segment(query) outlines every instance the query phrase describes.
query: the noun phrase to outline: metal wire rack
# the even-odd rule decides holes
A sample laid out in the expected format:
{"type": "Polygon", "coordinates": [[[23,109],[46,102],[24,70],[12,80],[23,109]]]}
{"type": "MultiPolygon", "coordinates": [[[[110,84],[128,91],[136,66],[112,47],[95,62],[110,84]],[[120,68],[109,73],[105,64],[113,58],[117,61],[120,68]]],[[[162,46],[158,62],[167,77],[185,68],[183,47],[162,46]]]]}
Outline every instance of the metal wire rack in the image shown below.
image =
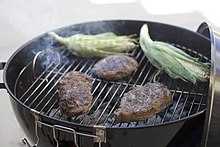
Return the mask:
{"type": "MultiPolygon", "coordinates": [[[[165,74],[162,75],[158,78],[159,82],[163,83],[168,86],[168,87],[172,93],[173,100],[173,104],[161,112],[155,115],[151,118],[145,121],[125,123],[116,123],[113,115],[114,111],[119,105],[120,99],[124,93],[128,91],[130,87],[143,85],[147,82],[152,82],[156,69],[150,63],[143,53],[140,48],[134,49],[131,53],[134,58],[138,61],[139,67],[134,72],[131,77],[118,81],[106,81],[96,78],[91,71],[92,66],[100,59],[96,58],[84,58],[73,56],[69,51],[64,48],[55,54],[51,52],[51,53],[55,59],[48,61],[45,65],[44,61],[50,52],[45,55],[44,51],[39,52],[31,62],[24,67],[17,79],[15,84],[14,93],[21,102],[30,108],[38,111],[43,114],[54,118],[81,124],[92,125],[101,125],[111,127],[130,127],[154,125],[181,119],[197,113],[206,109],[206,105],[207,89],[208,83],[199,83],[196,85],[177,79],[172,79],[165,74]],[[93,101],[89,110],[86,114],[70,118],[69,118],[61,113],[58,106],[59,97],[56,85],[61,77],[71,70],[74,70],[83,72],[93,77],[93,89],[92,93],[93,97],[93,101]],[[26,76],[31,74],[33,76],[26,76]]],[[[208,61],[208,58],[192,50],[179,45],[175,45],[195,57],[199,57],[201,61],[208,61]]]]}

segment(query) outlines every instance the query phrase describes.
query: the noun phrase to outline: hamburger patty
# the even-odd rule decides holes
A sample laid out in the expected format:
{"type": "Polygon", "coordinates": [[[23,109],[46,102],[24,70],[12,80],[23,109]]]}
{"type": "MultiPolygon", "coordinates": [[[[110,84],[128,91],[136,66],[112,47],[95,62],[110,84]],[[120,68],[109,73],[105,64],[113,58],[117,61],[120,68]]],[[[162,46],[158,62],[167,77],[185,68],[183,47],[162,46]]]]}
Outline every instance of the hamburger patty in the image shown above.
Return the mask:
{"type": "Polygon", "coordinates": [[[117,80],[130,76],[133,72],[138,66],[138,65],[137,61],[133,58],[127,56],[119,55],[112,55],[102,59],[95,64],[92,70],[93,70],[94,74],[98,77],[105,80],[117,80]]]}
{"type": "Polygon", "coordinates": [[[60,97],[59,101],[59,105],[60,111],[70,117],[80,115],[88,111],[91,105],[92,99],[92,93],[91,95],[92,87],[92,78],[91,78],[87,75],[83,73],[75,71],[70,71],[60,79],[57,86],[58,86],[58,92],[60,97]]]}
{"type": "Polygon", "coordinates": [[[137,87],[133,87],[129,92],[125,93],[121,100],[119,108],[115,110],[115,113],[116,121],[121,122],[122,122],[143,121],[151,117],[157,113],[161,111],[172,103],[172,97],[171,93],[166,86],[160,83],[148,83],[143,86],[137,87]]]}

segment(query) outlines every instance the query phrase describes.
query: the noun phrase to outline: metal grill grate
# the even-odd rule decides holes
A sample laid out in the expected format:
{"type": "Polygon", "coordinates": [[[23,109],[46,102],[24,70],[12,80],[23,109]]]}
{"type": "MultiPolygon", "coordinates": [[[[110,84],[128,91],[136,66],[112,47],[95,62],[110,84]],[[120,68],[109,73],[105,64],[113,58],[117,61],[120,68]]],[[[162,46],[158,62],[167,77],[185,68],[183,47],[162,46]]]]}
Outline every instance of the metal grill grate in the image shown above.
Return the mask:
{"type": "MultiPolygon", "coordinates": [[[[73,56],[68,50],[64,49],[59,52],[59,64],[56,60],[42,65],[43,60],[45,60],[43,51],[38,53],[33,61],[28,64],[21,72],[17,79],[15,86],[14,93],[23,104],[48,116],[76,123],[91,125],[103,125],[111,127],[126,127],[145,126],[163,123],[181,119],[197,113],[204,110],[206,107],[206,99],[208,87],[208,83],[199,83],[196,85],[184,82],[178,79],[174,80],[169,77],[165,74],[159,77],[159,82],[163,83],[168,86],[168,87],[172,93],[173,100],[173,104],[161,112],[146,121],[125,123],[116,123],[113,116],[113,112],[119,105],[120,99],[123,95],[130,87],[138,85],[143,85],[147,82],[151,82],[153,80],[153,76],[156,70],[149,62],[139,47],[132,52],[133,57],[139,62],[139,68],[135,71],[131,77],[118,82],[99,80],[92,74],[91,69],[98,60],[97,58],[82,58],[73,56]],[[93,89],[92,93],[93,97],[93,101],[90,109],[86,114],[76,117],[68,118],[64,115],[61,114],[58,105],[58,100],[59,98],[56,87],[57,83],[62,76],[70,70],[74,70],[83,72],[93,77],[93,89]],[[26,77],[32,77],[31,79],[27,79],[26,77]],[[62,60],[67,58],[70,60],[62,60]],[[24,88],[28,86],[28,90],[24,88]]],[[[181,48],[192,56],[200,58],[201,61],[208,61],[208,58],[194,51],[178,45],[175,46],[181,48]]]]}

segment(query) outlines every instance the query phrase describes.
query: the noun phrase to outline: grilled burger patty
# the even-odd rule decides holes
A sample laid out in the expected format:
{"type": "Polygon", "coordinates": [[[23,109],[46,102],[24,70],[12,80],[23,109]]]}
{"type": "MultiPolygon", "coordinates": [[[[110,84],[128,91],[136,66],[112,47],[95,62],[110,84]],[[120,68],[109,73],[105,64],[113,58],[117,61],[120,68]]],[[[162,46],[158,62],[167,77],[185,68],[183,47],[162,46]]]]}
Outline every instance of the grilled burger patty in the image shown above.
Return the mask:
{"type": "Polygon", "coordinates": [[[112,55],[102,59],[95,64],[92,70],[93,70],[94,74],[98,77],[102,79],[109,80],[117,80],[130,76],[133,72],[138,66],[138,65],[137,61],[133,58],[127,56],[119,55],[112,55]]]}
{"type": "Polygon", "coordinates": [[[116,121],[121,122],[122,122],[143,121],[151,117],[157,113],[161,111],[172,103],[172,97],[171,93],[166,86],[160,83],[148,83],[143,86],[137,87],[133,87],[129,92],[125,93],[121,100],[119,108],[115,110],[116,121]]]}
{"type": "Polygon", "coordinates": [[[92,101],[92,93],[91,95],[92,87],[92,78],[91,78],[87,75],[83,73],[75,71],[71,71],[64,75],[59,81],[57,86],[59,95],[60,96],[59,103],[60,111],[70,117],[80,115],[88,111],[92,101]]]}

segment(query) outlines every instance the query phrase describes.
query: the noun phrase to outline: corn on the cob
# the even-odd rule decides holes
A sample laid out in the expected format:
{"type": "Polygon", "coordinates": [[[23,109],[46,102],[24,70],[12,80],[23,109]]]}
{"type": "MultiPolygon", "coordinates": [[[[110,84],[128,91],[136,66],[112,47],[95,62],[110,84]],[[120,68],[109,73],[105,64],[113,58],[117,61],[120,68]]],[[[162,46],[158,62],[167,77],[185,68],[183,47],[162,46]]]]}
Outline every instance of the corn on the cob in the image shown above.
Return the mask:
{"type": "Polygon", "coordinates": [[[209,68],[208,63],[205,63],[199,62],[197,58],[194,58],[178,48],[170,44],[164,42],[158,41],[154,41],[150,38],[148,30],[148,26],[146,24],[142,26],[140,33],[140,39],[139,41],[141,48],[151,63],[153,65],[159,69],[159,70],[164,71],[172,78],[177,79],[175,78],[180,78],[185,81],[189,81],[195,84],[195,83],[199,81],[203,82],[206,81],[209,77],[209,68]]]}
{"type": "Polygon", "coordinates": [[[68,47],[68,48],[73,54],[83,56],[93,56],[104,57],[110,55],[125,55],[127,54],[123,52],[129,51],[137,46],[137,40],[133,38],[131,37],[133,36],[118,36],[111,32],[95,35],[90,35],[76,34],[65,38],[61,37],[54,32],[47,33],[59,42],[68,47]]]}

